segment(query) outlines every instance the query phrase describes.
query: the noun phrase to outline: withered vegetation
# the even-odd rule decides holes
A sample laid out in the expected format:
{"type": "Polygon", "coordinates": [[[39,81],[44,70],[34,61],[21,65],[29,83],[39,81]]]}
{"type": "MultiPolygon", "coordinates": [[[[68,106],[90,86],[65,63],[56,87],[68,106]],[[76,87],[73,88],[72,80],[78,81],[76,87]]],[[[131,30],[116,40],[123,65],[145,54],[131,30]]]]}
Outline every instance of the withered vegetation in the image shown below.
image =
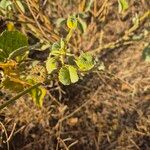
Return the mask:
{"type": "MultiPolygon", "coordinates": [[[[84,12],[87,4],[91,0],[57,0],[53,1],[49,0],[26,0],[25,2],[28,12],[24,13],[18,8],[17,13],[13,13],[15,26],[29,37],[29,41],[31,45],[40,40],[44,40],[54,42],[61,37],[66,35],[66,30],[65,26],[59,27],[57,23],[58,18],[67,18],[69,14],[83,12],[86,14],[84,19],[88,25],[85,33],[77,31],[72,38],[70,46],[74,52],[81,50],[88,51],[97,57],[98,60],[104,62],[105,70],[92,72],[84,77],[84,79],[75,84],[65,87],[58,83],[57,81],[48,86],[50,93],[45,99],[43,108],[39,108],[27,97],[23,97],[14,104],[0,112],[0,149],[21,150],[86,150],[150,150],[150,64],[141,59],[143,49],[150,40],[150,35],[149,31],[150,25],[150,5],[149,0],[133,0],[129,2],[129,9],[123,14],[118,14],[118,4],[117,0],[93,0],[93,4],[88,12],[84,12]],[[134,26],[132,19],[138,14],[140,22],[138,26],[134,26]]],[[[4,95],[0,97],[0,103],[9,97],[9,91],[2,91],[4,95]]],[[[11,21],[7,18],[1,16],[3,29],[5,27],[4,22],[11,21]]]]}

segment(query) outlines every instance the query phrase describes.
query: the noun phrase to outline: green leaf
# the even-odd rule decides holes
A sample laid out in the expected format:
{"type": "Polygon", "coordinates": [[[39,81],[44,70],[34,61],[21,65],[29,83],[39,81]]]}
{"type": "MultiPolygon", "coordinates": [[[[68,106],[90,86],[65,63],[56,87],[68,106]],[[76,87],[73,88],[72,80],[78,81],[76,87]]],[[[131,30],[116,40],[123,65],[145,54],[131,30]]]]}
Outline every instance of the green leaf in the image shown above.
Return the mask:
{"type": "Polygon", "coordinates": [[[68,28],[72,29],[76,29],[77,27],[77,18],[73,15],[71,16],[67,19],[67,24],[68,28]]]}
{"type": "Polygon", "coordinates": [[[10,11],[11,7],[9,6],[13,3],[9,0],[1,0],[0,4],[0,8],[4,9],[5,10],[9,9],[10,11]]]}
{"type": "Polygon", "coordinates": [[[50,54],[55,56],[59,55],[59,51],[61,48],[61,46],[59,42],[55,42],[52,46],[51,53],[50,54]]]}
{"type": "Polygon", "coordinates": [[[52,45],[52,47],[50,55],[57,56],[58,56],[65,53],[65,44],[66,44],[64,40],[62,38],[60,41],[56,42],[52,45]]]}
{"type": "Polygon", "coordinates": [[[59,80],[62,84],[67,85],[71,84],[70,76],[68,68],[65,66],[63,66],[59,71],[59,80]]]}
{"type": "Polygon", "coordinates": [[[68,54],[68,60],[67,60],[69,65],[76,65],[74,56],[69,56],[68,54]]]}
{"type": "Polygon", "coordinates": [[[11,53],[9,54],[9,58],[7,59],[13,59],[17,57],[18,56],[24,55],[27,51],[28,53],[28,48],[29,47],[26,46],[22,47],[18,49],[17,49],[11,53]]]}
{"type": "Polygon", "coordinates": [[[118,5],[119,13],[126,11],[129,7],[128,1],[126,0],[118,0],[118,5]]]}
{"type": "MultiPolygon", "coordinates": [[[[17,30],[13,31],[4,31],[0,36],[0,49],[3,50],[4,55],[5,53],[5,58],[8,58],[11,53],[18,49],[23,47],[28,46],[28,40],[26,36],[17,30]]],[[[4,61],[6,59],[0,59],[0,61],[4,61]]]]}
{"type": "Polygon", "coordinates": [[[56,20],[56,26],[59,27],[65,24],[66,24],[67,20],[64,18],[60,18],[56,20]]]}
{"type": "Polygon", "coordinates": [[[55,70],[57,69],[57,60],[54,58],[48,58],[46,62],[46,68],[48,72],[48,74],[50,74],[55,70]]]}
{"type": "Polygon", "coordinates": [[[81,71],[87,71],[93,68],[94,66],[94,61],[92,55],[88,53],[83,53],[75,60],[77,61],[75,61],[77,65],[81,71]]]}
{"type": "Polygon", "coordinates": [[[31,90],[30,94],[33,99],[33,100],[37,106],[42,107],[44,98],[46,94],[46,89],[42,87],[38,87],[36,88],[31,90]]]}
{"type": "Polygon", "coordinates": [[[150,44],[144,48],[143,52],[142,57],[146,62],[150,62],[150,44]]]}
{"type": "Polygon", "coordinates": [[[73,66],[69,65],[68,67],[70,76],[71,83],[74,83],[78,81],[79,79],[77,72],[77,69],[73,66]]]}
{"type": "Polygon", "coordinates": [[[81,18],[78,18],[78,29],[81,30],[82,34],[83,33],[86,31],[87,27],[86,21],[85,23],[81,18]]]}
{"type": "Polygon", "coordinates": [[[7,56],[1,48],[0,50],[0,62],[4,61],[4,60],[7,56]]]}
{"type": "Polygon", "coordinates": [[[74,83],[78,81],[79,79],[77,72],[77,70],[74,66],[70,65],[66,65],[68,66],[64,66],[60,69],[59,74],[59,80],[62,84],[67,85],[71,85],[69,84],[74,83]]]}
{"type": "MultiPolygon", "coordinates": [[[[0,3],[0,8],[4,9],[2,10],[8,10],[6,9],[10,10],[13,8],[11,7],[13,3],[12,4],[11,0],[2,0],[0,3]]],[[[24,14],[25,11],[24,7],[21,1],[20,0],[16,0],[16,2],[18,6],[24,14]]]]}

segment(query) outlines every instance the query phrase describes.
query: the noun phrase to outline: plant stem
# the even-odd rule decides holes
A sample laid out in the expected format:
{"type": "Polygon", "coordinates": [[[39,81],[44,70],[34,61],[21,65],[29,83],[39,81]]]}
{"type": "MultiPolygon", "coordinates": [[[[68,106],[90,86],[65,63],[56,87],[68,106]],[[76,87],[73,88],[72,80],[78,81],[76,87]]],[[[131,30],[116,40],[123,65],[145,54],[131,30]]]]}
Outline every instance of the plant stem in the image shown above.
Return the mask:
{"type": "Polygon", "coordinates": [[[67,33],[66,42],[69,43],[71,37],[74,31],[74,29],[70,29],[68,35],[67,33]]]}
{"type": "Polygon", "coordinates": [[[43,83],[38,83],[34,85],[21,92],[17,95],[9,100],[5,103],[0,106],[0,111],[4,108],[8,106],[8,105],[12,103],[18,99],[22,96],[28,93],[33,89],[41,85],[43,83]]]}

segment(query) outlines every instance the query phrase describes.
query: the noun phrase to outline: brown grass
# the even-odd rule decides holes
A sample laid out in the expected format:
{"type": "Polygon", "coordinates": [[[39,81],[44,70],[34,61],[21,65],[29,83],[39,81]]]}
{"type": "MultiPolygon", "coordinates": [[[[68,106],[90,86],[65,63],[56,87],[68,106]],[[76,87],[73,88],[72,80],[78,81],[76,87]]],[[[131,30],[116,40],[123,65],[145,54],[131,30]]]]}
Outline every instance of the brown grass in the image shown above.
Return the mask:
{"type": "MultiPolygon", "coordinates": [[[[99,71],[88,74],[84,79],[76,84],[66,87],[58,86],[50,90],[51,98],[46,97],[43,108],[37,108],[28,97],[23,97],[13,105],[0,112],[0,120],[3,125],[0,131],[0,148],[6,150],[9,144],[11,150],[69,150],[150,150],[150,64],[145,62],[141,59],[142,51],[150,39],[149,33],[145,35],[138,41],[133,41],[132,36],[142,34],[149,26],[147,17],[141,25],[133,32],[128,41],[131,44],[124,44],[124,39],[120,45],[114,45],[114,47],[107,47],[106,44],[113,43],[122,38],[126,32],[132,27],[132,19],[137,12],[141,17],[150,7],[149,2],[145,0],[130,2],[130,8],[122,19],[118,13],[117,8],[117,0],[108,1],[110,0],[102,1],[94,0],[94,4],[86,20],[88,24],[87,32],[81,36],[81,32],[76,32],[72,41],[71,40],[73,50],[80,49],[92,52],[98,56],[105,64],[105,71],[99,71]],[[99,51],[106,45],[105,53],[99,51]],[[61,93],[61,88],[65,93],[61,93]],[[55,102],[59,99],[59,103],[55,102]]],[[[59,17],[64,17],[73,12],[83,11],[84,7],[86,1],[74,1],[69,2],[60,0],[53,2],[49,1],[43,6],[43,10],[39,13],[39,8],[36,0],[29,0],[30,11],[26,15],[21,13],[15,18],[21,21],[26,21],[33,22],[26,25],[22,25],[22,30],[27,33],[32,24],[37,32],[37,37],[47,40],[49,36],[51,42],[55,41],[60,34],[67,29],[58,29],[57,34],[53,31],[55,27],[53,20],[59,17]],[[41,22],[46,15],[48,22],[41,22]],[[33,16],[39,15],[37,21],[33,16]],[[40,22],[40,28],[38,24],[40,22]]],[[[35,31],[30,30],[33,35],[35,31]]]]}

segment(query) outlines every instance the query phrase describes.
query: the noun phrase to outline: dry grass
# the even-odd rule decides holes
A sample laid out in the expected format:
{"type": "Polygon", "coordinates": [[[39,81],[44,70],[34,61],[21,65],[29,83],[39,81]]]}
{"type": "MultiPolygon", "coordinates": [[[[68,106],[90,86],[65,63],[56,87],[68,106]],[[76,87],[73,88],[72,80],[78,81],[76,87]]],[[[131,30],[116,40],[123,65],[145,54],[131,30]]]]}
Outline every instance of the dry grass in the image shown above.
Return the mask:
{"type": "MultiPolygon", "coordinates": [[[[0,112],[0,121],[4,124],[0,134],[2,141],[0,138],[0,149],[7,149],[9,142],[10,149],[15,150],[66,150],[123,150],[150,150],[150,94],[150,64],[143,61],[141,57],[143,49],[150,39],[149,33],[144,36],[140,41],[133,41],[131,35],[131,43],[126,45],[121,41],[123,45],[114,45],[109,47],[105,46],[110,43],[115,43],[124,36],[125,31],[128,31],[132,26],[132,19],[136,12],[141,16],[150,8],[149,2],[145,0],[130,2],[130,8],[126,13],[124,18],[120,18],[117,11],[117,0],[110,1],[108,0],[102,1],[94,0],[94,4],[86,20],[88,24],[87,32],[81,36],[81,32],[76,32],[72,41],[72,45],[73,50],[80,49],[87,51],[93,51],[104,63],[106,67],[106,71],[100,71],[91,73],[78,83],[67,87],[58,86],[50,91],[51,95],[46,98],[42,109],[37,108],[28,97],[21,98],[18,102],[6,109],[0,112]],[[104,54],[101,51],[103,47],[107,47],[104,54]],[[61,103],[55,103],[59,99],[61,103]],[[61,88],[65,93],[61,93],[61,88]],[[10,139],[6,142],[9,137],[10,139]]],[[[42,8],[39,14],[39,7],[36,0],[28,0],[30,10],[26,15],[21,13],[15,18],[24,22],[29,21],[30,23],[23,25],[21,29],[27,33],[37,34],[37,37],[54,42],[62,32],[61,30],[66,32],[66,28],[54,32],[55,24],[53,21],[59,17],[67,17],[68,13],[83,11],[84,7],[86,1],[64,1],[60,0],[53,2],[48,0],[46,4],[41,2],[42,8]],[[41,21],[46,17],[45,22],[41,21]],[[32,30],[28,30],[33,26],[32,30]]],[[[135,31],[133,35],[137,35],[143,33],[149,26],[147,18],[135,31]]]]}

